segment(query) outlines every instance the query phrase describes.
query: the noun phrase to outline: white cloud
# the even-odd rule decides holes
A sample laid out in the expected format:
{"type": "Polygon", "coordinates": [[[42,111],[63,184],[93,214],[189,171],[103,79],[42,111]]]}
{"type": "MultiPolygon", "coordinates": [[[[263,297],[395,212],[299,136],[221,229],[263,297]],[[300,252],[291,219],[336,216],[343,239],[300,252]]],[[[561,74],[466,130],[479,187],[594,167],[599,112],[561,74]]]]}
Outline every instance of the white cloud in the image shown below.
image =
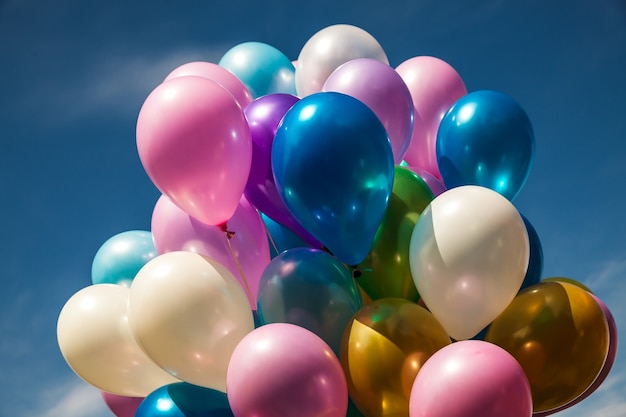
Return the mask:
{"type": "Polygon", "coordinates": [[[60,384],[52,382],[50,387],[38,396],[38,402],[30,405],[29,410],[24,412],[20,417],[30,417],[34,416],[47,417],[110,417],[113,415],[104,402],[99,391],[95,388],[80,380],[74,380],[60,384]]]}

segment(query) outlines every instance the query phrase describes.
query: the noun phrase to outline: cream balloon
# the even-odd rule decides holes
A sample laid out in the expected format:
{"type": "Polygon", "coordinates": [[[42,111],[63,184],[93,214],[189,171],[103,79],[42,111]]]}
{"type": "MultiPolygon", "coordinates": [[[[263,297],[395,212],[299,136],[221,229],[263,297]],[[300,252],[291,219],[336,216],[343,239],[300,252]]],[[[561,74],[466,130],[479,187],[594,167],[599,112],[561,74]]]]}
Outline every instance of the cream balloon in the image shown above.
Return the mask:
{"type": "Polygon", "coordinates": [[[66,302],[59,315],[57,325],[57,337],[59,347],[64,358],[72,370],[85,381],[103,391],[123,396],[144,397],[161,386],[180,381],[163,370],[150,359],[137,344],[133,337],[128,323],[127,308],[129,296],[129,288],[119,285],[106,283],[88,286],[78,291],[66,302]]]}
{"type": "Polygon", "coordinates": [[[427,307],[441,323],[451,337],[458,340],[468,339],[476,335],[506,308],[519,290],[525,275],[529,259],[529,239],[522,217],[509,200],[492,190],[484,187],[469,185],[451,189],[437,196],[421,215],[412,233],[409,252],[411,273],[417,289],[427,307]]]}
{"type": "Polygon", "coordinates": [[[313,35],[305,44],[301,50],[295,64],[296,65],[295,80],[297,95],[303,97],[321,91],[324,83],[330,74],[341,65],[351,60],[359,58],[372,58],[389,65],[388,59],[382,47],[373,36],[361,28],[345,24],[339,24],[326,27],[313,35]]]}
{"type": "Polygon", "coordinates": [[[193,252],[176,251],[160,255],[148,262],[137,274],[130,288],[129,307],[129,320],[131,329],[140,346],[160,366],[171,374],[184,381],[199,386],[225,391],[227,366],[234,348],[245,335],[254,329],[254,321],[245,292],[236,279],[227,268],[215,261],[193,252]]]}

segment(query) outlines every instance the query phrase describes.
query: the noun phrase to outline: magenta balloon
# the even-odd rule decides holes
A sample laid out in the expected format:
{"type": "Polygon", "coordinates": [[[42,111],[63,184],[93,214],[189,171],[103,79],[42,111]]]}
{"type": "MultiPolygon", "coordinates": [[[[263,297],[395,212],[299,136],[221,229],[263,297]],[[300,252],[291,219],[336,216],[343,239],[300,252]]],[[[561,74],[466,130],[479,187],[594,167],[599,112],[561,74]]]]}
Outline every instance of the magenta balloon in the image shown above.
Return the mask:
{"type": "Polygon", "coordinates": [[[273,220],[289,228],[313,247],[322,247],[319,243],[301,226],[289,211],[279,194],[275,185],[271,162],[271,150],[276,131],[284,115],[300,99],[294,95],[277,93],[263,96],[256,99],[244,109],[244,113],[250,127],[251,137],[253,147],[251,169],[244,192],[245,196],[251,204],[273,220]]]}
{"type": "Polygon", "coordinates": [[[388,134],[392,146],[394,161],[397,165],[401,162],[409,146],[413,131],[413,119],[414,111],[411,93],[402,78],[392,67],[378,60],[369,58],[360,58],[346,62],[333,71],[322,86],[322,91],[332,91],[347,94],[363,102],[373,111],[383,124],[388,134]]]}
{"type": "Polygon", "coordinates": [[[410,395],[409,417],[503,417],[531,417],[533,408],[531,392],[527,377],[518,362],[505,350],[494,344],[479,340],[463,340],[451,344],[439,350],[426,361],[416,376],[410,395]]]}
{"type": "Polygon", "coordinates": [[[205,223],[215,225],[227,221],[233,214],[243,193],[250,169],[252,150],[250,131],[242,110],[232,94],[216,82],[203,77],[185,76],[174,78],[164,82],[153,90],[143,104],[137,120],[136,139],[140,159],[146,172],[157,188],[188,214],[205,223]]]}
{"type": "Polygon", "coordinates": [[[259,281],[265,268],[270,263],[270,254],[269,245],[264,224],[258,212],[243,196],[234,214],[226,224],[227,233],[219,226],[206,225],[190,216],[171,202],[166,196],[161,196],[153,209],[151,229],[156,250],[158,254],[177,251],[189,251],[204,255],[218,262],[227,268],[239,281],[248,295],[252,309],[256,310],[256,297],[259,281]]]}
{"type": "Polygon", "coordinates": [[[229,403],[235,417],[346,417],[348,402],[347,384],[339,361],[331,349],[321,338],[310,331],[294,324],[280,323],[272,323],[260,327],[247,334],[239,343],[233,352],[228,366],[226,382],[229,403]]]}
{"type": "Polygon", "coordinates": [[[136,411],[143,399],[143,397],[130,397],[122,396],[110,393],[104,391],[100,391],[102,398],[107,406],[116,417],[134,417],[136,411]]]}
{"type": "Polygon", "coordinates": [[[429,56],[419,56],[408,59],[399,65],[396,70],[408,87],[411,94],[414,107],[414,128],[409,147],[404,157],[405,161],[411,166],[428,171],[436,177],[441,178],[437,163],[436,146],[437,130],[443,117],[451,106],[461,97],[467,94],[467,90],[463,81],[455,69],[443,60],[429,56]]]}
{"type": "Polygon", "coordinates": [[[168,74],[164,81],[183,76],[199,76],[209,79],[218,83],[228,90],[235,98],[241,107],[244,108],[253,100],[252,95],[239,78],[229,71],[215,63],[200,61],[195,61],[181,65],[168,74]]]}
{"type": "Polygon", "coordinates": [[[432,192],[435,198],[442,193],[447,189],[443,183],[443,181],[427,171],[422,169],[407,166],[407,168],[411,170],[421,178],[422,178],[432,192]]]}
{"type": "Polygon", "coordinates": [[[607,320],[609,331],[609,346],[607,356],[604,364],[600,372],[592,384],[579,396],[570,402],[562,406],[552,410],[544,412],[533,413],[533,417],[545,417],[567,409],[581,402],[595,392],[604,381],[610,372],[615,361],[618,349],[618,332],[615,319],[607,305],[595,295],[590,293],[590,294],[596,301],[602,310],[607,320]]]}

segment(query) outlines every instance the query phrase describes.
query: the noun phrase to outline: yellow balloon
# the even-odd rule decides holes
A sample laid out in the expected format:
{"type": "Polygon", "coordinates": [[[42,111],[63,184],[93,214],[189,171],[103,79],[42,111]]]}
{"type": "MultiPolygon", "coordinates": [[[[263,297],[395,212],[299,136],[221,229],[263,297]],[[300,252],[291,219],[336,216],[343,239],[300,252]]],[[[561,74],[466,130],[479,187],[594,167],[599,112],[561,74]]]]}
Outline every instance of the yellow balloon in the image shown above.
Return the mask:
{"type": "Polygon", "coordinates": [[[397,298],[384,298],[370,302],[358,311],[344,332],[341,346],[340,359],[346,375],[350,397],[359,410],[367,417],[408,416],[410,391],[417,373],[427,359],[444,346],[450,344],[451,340],[443,327],[427,310],[408,300],[397,298]]]}
{"type": "Polygon", "coordinates": [[[529,380],[533,398],[534,412],[547,412],[570,402],[584,392],[593,382],[601,371],[608,353],[609,341],[609,330],[606,318],[601,308],[590,293],[578,286],[558,281],[540,283],[529,287],[519,293],[507,308],[492,322],[484,339],[503,348],[516,358],[524,370],[529,380]]]}
{"type": "Polygon", "coordinates": [[[570,278],[562,277],[549,277],[551,278],[546,278],[542,279],[542,282],[563,282],[577,286],[591,293],[593,293],[587,286],[580,282],[570,278]]]}

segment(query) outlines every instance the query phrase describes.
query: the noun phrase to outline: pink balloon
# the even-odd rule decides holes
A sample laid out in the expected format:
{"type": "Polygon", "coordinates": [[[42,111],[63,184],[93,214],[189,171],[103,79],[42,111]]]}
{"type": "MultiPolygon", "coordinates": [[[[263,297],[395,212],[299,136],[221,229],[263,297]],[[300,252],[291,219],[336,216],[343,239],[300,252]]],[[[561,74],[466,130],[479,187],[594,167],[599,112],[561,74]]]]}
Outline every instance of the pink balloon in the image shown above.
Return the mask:
{"type": "Polygon", "coordinates": [[[134,417],[139,404],[143,401],[143,397],[128,397],[114,394],[103,391],[100,391],[102,397],[106,405],[113,413],[117,417],[134,417]]]}
{"type": "Polygon", "coordinates": [[[157,188],[188,214],[205,223],[214,225],[222,223],[229,219],[236,209],[243,192],[250,169],[252,154],[250,131],[242,110],[232,94],[217,83],[206,78],[194,76],[184,76],[171,79],[156,87],[145,100],[138,116],[136,138],[140,159],[146,172],[157,188]]]}
{"type": "Polygon", "coordinates": [[[421,178],[422,178],[432,192],[435,198],[442,193],[447,189],[443,183],[443,181],[432,174],[425,170],[414,167],[406,167],[411,170],[421,178]]]}
{"type": "Polygon", "coordinates": [[[552,410],[544,412],[533,413],[533,417],[545,417],[567,409],[579,403],[588,397],[599,388],[599,387],[605,380],[612,368],[616,358],[618,347],[618,335],[617,326],[614,317],[606,304],[595,295],[590,293],[599,305],[607,319],[609,331],[609,345],[607,357],[603,366],[600,372],[592,384],[579,396],[569,403],[552,410]]]}
{"type": "Polygon", "coordinates": [[[253,99],[252,95],[239,78],[225,68],[210,62],[196,61],[184,64],[176,68],[168,74],[164,81],[183,76],[199,76],[209,79],[218,83],[228,90],[235,98],[241,107],[245,108],[253,99]]]}
{"type": "Polygon", "coordinates": [[[518,362],[507,352],[495,344],[478,340],[463,340],[449,345],[439,350],[426,361],[418,373],[411,390],[409,409],[409,417],[503,417],[530,417],[533,409],[531,391],[527,377],[518,362]]]}
{"type": "Polygon", "coordinates": [[[358,99],[364,103],[373,111],[383,124],[388,134],[392,147],[395,164],[400,163],[409,146],[413,131],[413,117],[414,111],[411,93],[403,80],[397,72],[387,64],[375,59],[367,58],[360,58],[346,62],[333,71],[322,86],[322,91],[331,91],[343,93],[358,99]]]}
{"type": "Polygon", "coordinates": [[[346,417],[348,399],[347,384],[339,361],[329,346],[320,338],[310,331],[294,324],[280,323],[272,323],[260,327],[247,334],[239,343],[232,354],[227,371],[227,390],[229,403],[235,417],[312,417],[316,416],[333,417],[346,417]]]}
{"type": "Polygon", "coordinates": [[[443,60],[429,56],[418,56],[408,59],[399,65],[396,70],[408,87],[412,97],[414,108],[414,128],[410,144],[404,158],[408,164],[427,171],[437,177],[441,178],[437,162],[436,149],[437,130],[443,117],[451,106],[461,97],[467,94],[467,90],[463,81],[455,69],[443,60]]]}
{"type": "Polygon", "coordinates": [[[153,209],[151,229],[156,250],[158,254],[176,251],[189,251],[204,255],[218,262],[227,268],[238,280],[249,297],[251,308],[256,311],[256,297],[259,281],[265,268],[270,263],[270,251],[265,226],[260,215],[256,210],[243,196],[234,214],[226,223],[225,228],[205,224],[193,218],[175,205],[165,196],[161,196],[153,209]]]}

